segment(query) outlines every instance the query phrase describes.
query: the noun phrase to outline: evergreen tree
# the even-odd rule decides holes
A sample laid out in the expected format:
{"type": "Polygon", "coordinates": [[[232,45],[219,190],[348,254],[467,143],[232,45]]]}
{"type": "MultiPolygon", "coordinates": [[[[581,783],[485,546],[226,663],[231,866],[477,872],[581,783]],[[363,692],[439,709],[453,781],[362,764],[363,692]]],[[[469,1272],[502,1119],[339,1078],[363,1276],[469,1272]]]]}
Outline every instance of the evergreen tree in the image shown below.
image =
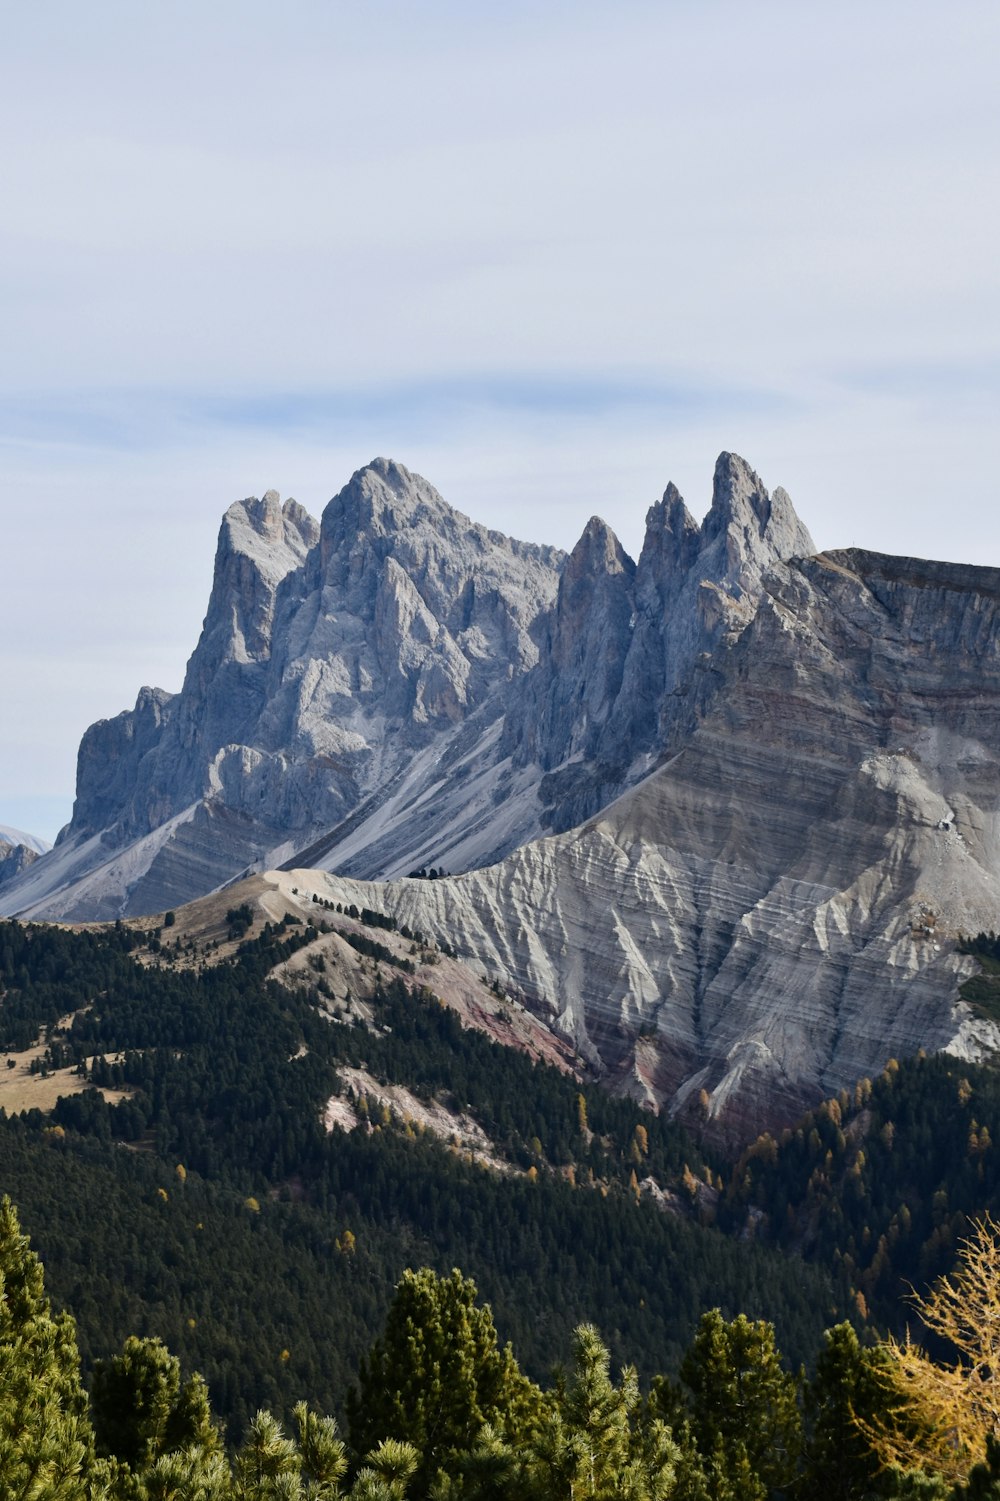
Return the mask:
{"type": "Polygon", "coordinates": [[[300,1478],[301,1458],[294,1442],[287,1437],[277,1419],[262,1409],[251,1422],[247,1436],[235,1460],[233,1468],[233,1501],[300,1501],[302,1491],[300,1478]]]}
{"type": "Polygon", "coordinates": [[[420,1455],[411,1444],[387,1438],[367,1456],[366,1463],[357,1476],[349,1494],[349,1501],[404,1501],[411,1480],[419,1469],[420,1455]]]}
{"type": "Polygon", "coordinates": [[[207,1456],[219,1446],[219,1435],[211,1419],[206,1384],[197,1373],[182,1384],[180,1364],[159,1339],[141,1339],[133,1336],[128,1339],[120,1355],[96,1363],[92,1389],[92,1408],[98,1454],[119,1460],[135,1472],[143,1471],[168,1452],[193,1449],[207,1456]]]}
{"type": "Polygon", "coordinates": [[[710,1458],[710,1467],[717,1477],[717,1488],[742,1476],[739,1487],[746,1492],[749,1476],[759,1481],[765,1493],[783,1491],[794,1479],[802,1443],[802,1424],[798,1401],[799,1381],[783,1369],[770,1323],[750,1320],[741,1314],[728,1325],[717,1308],[703,1315],[693,1342],[682,1363],[681,1376],[690,1391],[693,1430],[701,1454],[710,1458]]]}
{"type": "Polygon", "coordinates": [[[12,1202],[6,1196],[0,1203],[0,1496],[19,1501],[83,1501],[92,1472],[93,1451],[72,1320],[66,1315],[53,1316],[44,1291],[42,1268],[21,1231],[12,1202]]]}
{"type": "Polygon", "coordinates": [[[332,1501],[340,1495],[340,1482],[348,1468],[345,1447],[337,1432],[337,1426],[332,1418],[321,1416],[311,1411],[305,1402],[300,1402],[295,1409],[299,1453],[305,1482],[305,1493],[310,1501],[332,1501]]]}
{"type": "Polygon", "coordinates": [[[880,1350],[863,1349],[853,1328],[845,1322],[825,1332],[823,1349],[817,1360],[815,1376],[805,1390],[805,1406],[810,1430],[805,1449],[805,1467],[800,1493],[804,1501],[857,1501],[870,1496],[886,1493],[888,1482],[868,1434],[885,1413],[887,1391],[884,1377],[885,1357],[880,1350]]]}
{"type": "Polygon", "coordinates": [[[139,1480],[119,1470],[117,1488],[124,1489],[128,1497],[139,1495],[142,1501],[232,1501],[232,1484],[230,1467],[222,1453],[207,1454],[197,1448],[184,1451],[174,1451],[163,1455],[155,1461],[139,1480]]]}
{"type": "Polygon", "coordinates": [[[623,1497],[633,1501],[660,1501],[673,1494],[680,1455],[665,1424],[660,1419],[640,1422],[638,1381],[633,1367],[626,1368],[617,1387],[610,1377],[610,1356],[595,1328],[584,1324],[576,1331],[573,1372],[568,1383],[558,1388],[536,1443],[529,1448],[526,1468],[545,1501],[567,1496],[577,1501],[610,1501],[623,1497]]]}
{"type": "Polygon", "coordinates": [[[509,1347],[500,1349],[490,1310],[476,1306],[476,1285],[455,1270],[445,1279],[427,1269],[405,1272],[396,1290],[383,1333],[362,1365],[358,1390],[350,1392],[347,1403],[351,1449],[359,1459],[384,1439],[411,1442],[421,1457],[414,1485],[421,1493],[457,1453],[472,1450],[487,1423],[507,1435],[524,1423],[536,1391],[520,1373],[509,1347]]]}

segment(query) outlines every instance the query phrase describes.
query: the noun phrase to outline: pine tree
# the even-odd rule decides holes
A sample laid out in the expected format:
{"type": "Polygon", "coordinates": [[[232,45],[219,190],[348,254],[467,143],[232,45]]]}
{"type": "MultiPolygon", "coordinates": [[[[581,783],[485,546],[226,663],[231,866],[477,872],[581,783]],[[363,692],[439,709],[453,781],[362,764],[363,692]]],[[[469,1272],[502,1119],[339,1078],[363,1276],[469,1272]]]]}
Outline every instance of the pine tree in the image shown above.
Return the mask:
{"type": "Polygon", "coordinates": [[[350,1446],[359,1459],[385,1439],[403,1440],[415,1446],[421,1458],[414,1486],[422,1494],[440,1469],[458,1452],[472,1450],[487,1423],[509,1434],[532,1406],[535,1390],[520,1373],[509,1347],[500,1349],[490,1309],[476,1307],[476,1285],[455,1270],[447,1279],[425,1269],[405,1272],[396,1289],[383,1334],[361,1366],[359,1387],[347,1397],[350,1446]]]}
{"type": "Polygon", "coordinates": [[[161,1456],[174,1451],[194,1449],[208,1456],[219,1447],[219,1436],[212,1421],[205,1382],[197,1373],[182,1384],[180,1364],[159,1339],[131,1337],[127,1340],[120,1355],[96,1363],[92,1389],[92,1407],[98,1454],[119,1460],[137,1474],[150,1466],[161,1456]]]}
{"type": "Polygon", "coordinates": [[[82,1385],[73,1323],[68,1315],[53,1316],[44,1291],[42,1268],[21,1231],[15,1209],[7,1196],[0,1203],[0,1496],[41,1501],[84,1501],[93,1464],[93,1446],[82,1385]]]}
{"type": "Polygon", "coordinates": [[[300,1501],[302,1490],[300,1477],[301,1456],[294,1442],[288,1438],[278,1420],[267,1411],[260,1410],[251,1422],[245,1441],[237,1455],[233,1467],[233,1501],[300,1501]]]}
{"type": "Polygon", "coordinates": [[[703,1315],[694,1340],[683,1361],[680,1375],[690,1391],[693,1427],[700,1453],[711,1457],[717,1474],[731,1478],[743,1471],[758,1479],[766,1492],[783,1491],[794,1479],[802,1441],[802,1425],[798,1402],[799,1381],[782,1368],[772,1326],[764,1321],[751,1321],[741,1314],[728,1325],[717,1308],[703,1315]]]}
{"type": "Polygon", "coordinates": [[[348,1468],[345,1447],[338,1434],[336,1424],[332,1418],[320,1416],[309,1409],[306,1403],[300,1402],[295,1409],[298,1445],[302,1469],[306,1479],[306,1493],[311,1501],[331,1501],[340,1495],[339,1483],[348,1468]]]}
{"type": "Polygon", "coordinates": [[[811,1429],[805,1449],[805,1468],[799,1493],[804,1501],[850,1501],[883,1491],[882,1467],[867,1433],[885,1409],[884,1352],[862,1348],[854,1329],[846,1322],[826,1331],[824,1347],[817,1360],[815,1376],[806,1389],[805,1406],[811,1429]]]}
{"type": "Polygon", "coordinates": [[[617,1387],[610,1377],[610,1356],[596,1329],[583,1324],[574,1336],[574,1368],[569,1382],[557,1389],[555,1399],[536,1443],[528,1449],[526,1468],[544,1498],[574,1497],[574,1501],[613,1501],[616,1497],[634,1501],[660,1501],[673,1493],[680,1454],[665,1424],[657,1419],[644,1423],[640,1419],[638,1381],[634,1367],[624,1369],[617,1387]]]}

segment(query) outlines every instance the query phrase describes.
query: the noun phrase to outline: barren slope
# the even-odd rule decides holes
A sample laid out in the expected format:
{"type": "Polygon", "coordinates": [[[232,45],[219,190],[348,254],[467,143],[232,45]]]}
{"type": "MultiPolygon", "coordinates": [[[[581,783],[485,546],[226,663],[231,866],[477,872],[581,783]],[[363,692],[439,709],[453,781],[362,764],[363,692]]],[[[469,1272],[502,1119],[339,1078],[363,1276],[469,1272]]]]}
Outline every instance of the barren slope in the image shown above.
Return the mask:
{"type": "Polygon", "coordinates": [[[998,1041],[996,1030],[956,1001],[957,980],[973,966],[954,952],[954,935],[996,926],[1000,908],[998,574],[985,570],[844,552],[777,567],[767,576],[765,604],[726,661],[726,686],[683,751],[579,830],[525,846],[496,866],[444,881],[368,885],[299,870],[293,879],[333,899],[370,905],[455,946],[547,1017],[619,1087],[673,1109],[707,1110],[736,1135],[794,1116],[804,1104],[919,1047],[977,1051],[998,1041]]]}

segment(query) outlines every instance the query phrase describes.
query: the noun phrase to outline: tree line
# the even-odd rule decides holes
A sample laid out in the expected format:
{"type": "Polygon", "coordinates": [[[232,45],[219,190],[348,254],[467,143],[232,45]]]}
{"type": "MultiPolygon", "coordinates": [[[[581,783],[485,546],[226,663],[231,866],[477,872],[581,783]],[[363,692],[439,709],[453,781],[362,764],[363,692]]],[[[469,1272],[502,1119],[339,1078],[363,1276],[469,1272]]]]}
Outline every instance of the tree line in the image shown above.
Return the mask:
{"type": "Polygon", "coordinates": [[[199,1374],[186,1375],[160,1339],[129,1337],[118,1354],[97,1362],[88,1393],[83,1383],[72,1318],[51,1311],[40,1265],[7,1197],[0,1204],[0,1495],[34,1501],[485,1501],[774,1501],[786,1496],[821,1501],[969,1501],[1000,1496],[1000,1382],[988,1323],[1000,1297],[1000,1242],[995,1224],[985,1220],[964,1247],[958,1273],[919,1302],[918,1313],[947,1341],[951,1358],[935,1363],[910,1343],[863,1348],[847,1323],[827,1331],[811,1380],[785,1367],[769,1323],[705,1312],[681,1364],[678,1381],[657,1375],[643,1393],[633,1365],[613,1373],[608,1348],[593,1324],[576,1328],[570,1360],[543,1387],[524,1375],[510,1345],[500,1346],[490,1308],[478,1303],[475,1285],[458,1272],[407,1271],[399,1281],[384,1326],[346,1399],[347,1433],[302,1397],[286,1425],[268,1410],[257,1411],[240,1444],[228,1446],[199,1374]]]}

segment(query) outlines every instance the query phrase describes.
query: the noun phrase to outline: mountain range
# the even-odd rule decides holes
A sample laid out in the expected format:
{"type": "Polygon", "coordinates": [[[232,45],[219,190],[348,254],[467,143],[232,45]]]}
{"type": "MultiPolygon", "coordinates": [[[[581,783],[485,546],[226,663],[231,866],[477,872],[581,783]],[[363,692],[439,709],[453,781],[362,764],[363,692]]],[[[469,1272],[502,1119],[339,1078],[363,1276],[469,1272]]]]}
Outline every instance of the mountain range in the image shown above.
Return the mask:
{"type": "Polygon", "coordinates": [[[741,458],[719,456],[710,509],[699,526],[672,485],[651,509],[638,562],[596,517],[570,554],[513,540],[473,523],[400,465],[379,459],[354,475],[317,521],[273,492],[232,505],[222,521],[209,611],[179,694],[143,687],[134,709],[89,728],[80,747],[75,811],[53,850],[0,887],[0,912],[77,921],[156,914],[258,873],[286,900],[356,903],[420,929],[541,1019],[616,1089],[740,1135],[784,1119],[898,1054],[945,1047],[976,1057],[1000,1043],[998,1028],[957,996],[975,961],[957,952],[957,935],[995,927],[1000,898],[997,657],[1000,572],[847,550],[819,554],[784,490],[769,491],[741,458]],[[432,881],[406,878],[428,868],[455,873],[432,881]]]}

